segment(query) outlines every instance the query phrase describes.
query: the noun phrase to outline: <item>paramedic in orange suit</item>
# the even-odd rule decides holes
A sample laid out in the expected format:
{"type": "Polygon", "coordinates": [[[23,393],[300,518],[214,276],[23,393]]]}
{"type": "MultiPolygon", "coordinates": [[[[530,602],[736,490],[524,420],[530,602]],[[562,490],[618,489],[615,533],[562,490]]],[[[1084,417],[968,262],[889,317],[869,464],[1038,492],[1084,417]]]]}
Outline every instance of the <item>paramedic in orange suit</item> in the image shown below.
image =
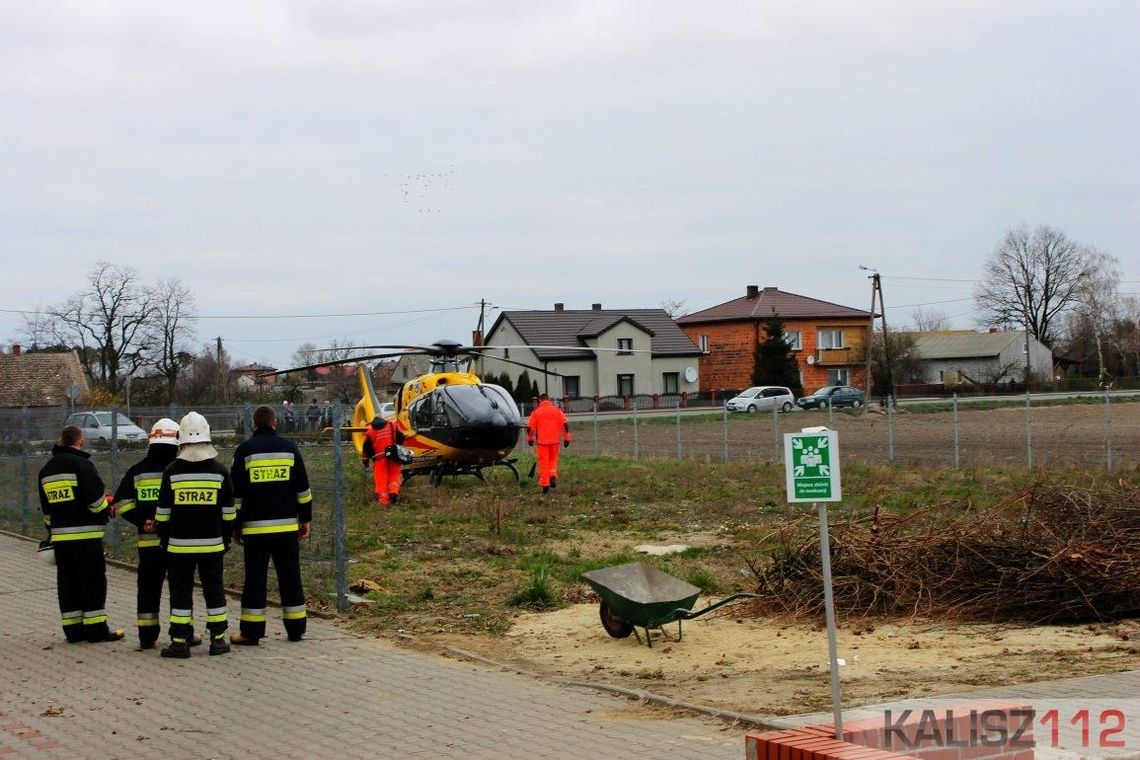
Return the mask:
{"type": "Polygon", "coordinates": [[[363,447],[363,457],[365,465],[371,464],[377,501],[382,504],[397,503],[401,485],[401,465],[396,453],[396,446],[404,443],[405,438],[396,420],[389,421],[377,415],[366,432],[363,447]]]}
{"type": "Polygon", "coordinates": [[[535,446],[540,486],[544,494],[557,487],[559,444],[568,447],[572,439],[565,414],[550,401],[548,395],[544,394],[539,397],[539,404],[528,418],[527,441],[529,445],[535,446]]]}

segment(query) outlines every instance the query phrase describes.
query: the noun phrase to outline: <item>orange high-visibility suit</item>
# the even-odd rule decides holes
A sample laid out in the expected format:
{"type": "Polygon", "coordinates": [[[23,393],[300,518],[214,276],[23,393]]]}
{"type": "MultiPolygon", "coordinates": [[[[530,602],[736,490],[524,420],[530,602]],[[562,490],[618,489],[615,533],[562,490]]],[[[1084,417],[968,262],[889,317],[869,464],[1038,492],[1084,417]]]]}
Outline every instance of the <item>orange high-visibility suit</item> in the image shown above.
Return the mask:
{"type": "Polygon", "coordinates": [[[395,446],[404,442],[404,436],[396,421],[389,422],[378,416],[366,432],[363,450],[366,465],[371,460],[375,494],[377,499],[382,504],[388,504],[398,500],[401,483],[401,463],[392,453],[395,446]]]}
{"type": "Polygon", "coordinates": [[[528,420],[527,439],[528,444],[536,446],[536,453],[539,483],[545,493],[552,487],[557,487],[559,443],[568,447],[572,439],[565,414],[548,399],[543,399],[538,406],[530,415],[528,420]]]}

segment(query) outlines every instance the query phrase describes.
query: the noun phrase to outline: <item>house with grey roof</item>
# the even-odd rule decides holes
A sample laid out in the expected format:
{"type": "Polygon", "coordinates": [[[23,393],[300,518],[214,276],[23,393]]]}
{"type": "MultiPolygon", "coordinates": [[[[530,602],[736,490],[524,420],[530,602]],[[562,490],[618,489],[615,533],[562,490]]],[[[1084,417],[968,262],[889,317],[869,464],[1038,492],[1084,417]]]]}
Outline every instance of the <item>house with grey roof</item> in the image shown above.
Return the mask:
{"type": "MultiPolygon", "coordinates": [[[[916,352],[922,359],[923,382],[953,385],[968,383],[979,384],[1018,381],[1024,381],[1026,366],[1026,343],[1024,331],[993,331],[981,333],[971,330],[948,330],[931,332],[914,333],[916,352]]],[[[1052,378],[1053,359],[1051,350],[1030,335],[1029,342],[1029,365],[1032,378],[1052,378]]]]}
{"type": "Polygon", "coordinates": [[[580,398],[690,393],[698,391],[698,362],[702,352],[663,309],[603,309],[599,302],[583,310],[566,309],[563,303],[555,303],[553,310],[503,311],[485,336],[484,344],[492,349],[483,360],[486,372],[509,372],[515,381],[525,368],[490,359],[495,356],[544,368],[547,373],[528,371],[544,391],[555,397],[580,398]]]}

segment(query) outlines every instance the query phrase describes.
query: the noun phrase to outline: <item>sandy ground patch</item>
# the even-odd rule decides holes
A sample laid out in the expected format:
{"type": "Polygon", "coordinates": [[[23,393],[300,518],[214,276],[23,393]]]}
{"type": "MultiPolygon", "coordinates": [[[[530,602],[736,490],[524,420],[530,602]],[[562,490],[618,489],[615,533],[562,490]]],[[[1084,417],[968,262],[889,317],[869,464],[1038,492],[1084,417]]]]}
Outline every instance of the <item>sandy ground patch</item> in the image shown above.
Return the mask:
{"type": "MultiPolygon", "coordinates": [[[[827,710],[830,704],[826,633],[823,628],[722,614],[685,623],[682,641],[676,641],[676,625],[668,626],[666,640],[655,635],[652,649],[633,639],[611,639],[599,625],[597,604],[576,604],[556,612],[520,614],[505,637],[435,636],[429,642],[449,644],[543,673],[641,688],[696,703],[750,713],[789,714],[827,710]]],[[[838,640],[844,702],[847,706],[1011,684],[1140,668],[1140,622],[1103,625],[1021,627],[988,625],[948,625],[918,621],[841,623],[838,640]]]]}

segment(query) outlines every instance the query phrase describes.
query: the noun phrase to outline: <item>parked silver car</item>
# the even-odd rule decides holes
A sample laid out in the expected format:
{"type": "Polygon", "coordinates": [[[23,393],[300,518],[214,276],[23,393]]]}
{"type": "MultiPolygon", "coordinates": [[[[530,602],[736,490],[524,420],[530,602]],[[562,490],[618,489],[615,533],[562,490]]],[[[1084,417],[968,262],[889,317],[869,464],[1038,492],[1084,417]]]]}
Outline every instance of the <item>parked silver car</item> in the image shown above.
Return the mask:
{"type": "Polygon", "coordinates": [[[726,407],[729,412],[747,412],[752,413],[770,411],[774,408],[778,408],[785,412],[789,412],[794,408],[795,402],[794,394],[789,388],[777,386],[756,386],[746,390],[726,403],[726,407]]]}
{"type": "MultiPolygon", "coordinates": [[[[78,426],[83,432],[84,438],[90,442],[110,442],[112,438],[112,421],[113,413],[106,411],[77,412],[68,417],[65,424],[78,426]]],[[[128,418],[122,414],[118,414],[116,425],[117,441],[134,441],[147,439],[147,432],[138,427],[128,418]]]]}

